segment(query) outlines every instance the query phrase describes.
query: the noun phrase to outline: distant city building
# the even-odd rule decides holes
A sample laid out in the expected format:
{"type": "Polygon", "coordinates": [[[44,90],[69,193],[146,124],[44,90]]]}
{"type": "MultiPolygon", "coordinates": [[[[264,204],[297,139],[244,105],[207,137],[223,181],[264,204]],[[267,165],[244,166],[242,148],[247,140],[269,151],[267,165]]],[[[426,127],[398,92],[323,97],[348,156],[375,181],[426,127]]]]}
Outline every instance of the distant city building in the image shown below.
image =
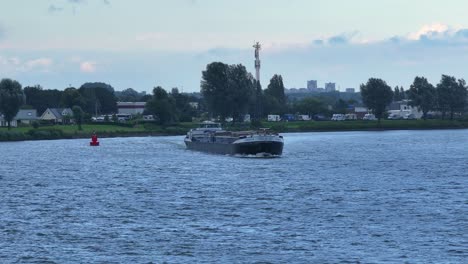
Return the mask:
{"type": "Polygon", "coordinates": [[[345,89],[346,93],[355,93],[355,88],[347,88],[345,89]]]}
{"type": "Polygon", "coordinates": [[[329,82],[331,83],[325,83],[325,91],[328,92],[332,92],[336,91],[336,84],[334,83],[329,82]]]}
{"type": "Polygon", "coordinates": [[[317,88],[317,80],[308,80],[307,83],[307,89],[311,91],[316,90],[317,88]]]}
{"type": "Polygon", "coordinates": [[[129,114],[131,115],[136,114],[141,114],[143,113],[145,108],[146,102],[117,102],[118,114],[129,114]]]}

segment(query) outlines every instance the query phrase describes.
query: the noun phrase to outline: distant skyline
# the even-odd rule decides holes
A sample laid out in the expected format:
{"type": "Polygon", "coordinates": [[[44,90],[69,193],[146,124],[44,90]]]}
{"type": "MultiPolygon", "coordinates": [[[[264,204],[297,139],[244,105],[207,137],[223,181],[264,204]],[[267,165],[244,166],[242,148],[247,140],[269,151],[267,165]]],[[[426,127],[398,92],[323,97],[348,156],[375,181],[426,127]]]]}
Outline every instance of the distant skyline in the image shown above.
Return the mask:
{"type": "Polygon", "coordinates": [[[13,78],[25,86],[38,84],[47,89],[63,89],[71,85],[77,87],[86,82],[106,82],[118,90],[129,88],[149,92],[157,85],[169,90],[174,86],[186,92],[199,92],[201,73],[209,62],[220,61],[231,64],[243,64],[254,75],[254,42],[259,41],[263,46],[260,55],[262,64],[261,75],[262,87],[266,88],[273,74],[282,74],[286,88],[305,88],[308,80],[318,80],[320,85],[326,82],[336,82],[341,90],[350,87],[357,89],[371,77],[383,78],[390,86],[402,86],[407,90],[415,76],[424,76],[436,85],[443,73],[468,80],[468,18],[465,13],[468,8],[468,2],[460,0],[411,0],[356,0],[352,1],[330,0],[280,0],[234,1],[212,0],[141,0],[137,1],[117,0],[17,0],[0,2],[0,78],[13,78]]]}

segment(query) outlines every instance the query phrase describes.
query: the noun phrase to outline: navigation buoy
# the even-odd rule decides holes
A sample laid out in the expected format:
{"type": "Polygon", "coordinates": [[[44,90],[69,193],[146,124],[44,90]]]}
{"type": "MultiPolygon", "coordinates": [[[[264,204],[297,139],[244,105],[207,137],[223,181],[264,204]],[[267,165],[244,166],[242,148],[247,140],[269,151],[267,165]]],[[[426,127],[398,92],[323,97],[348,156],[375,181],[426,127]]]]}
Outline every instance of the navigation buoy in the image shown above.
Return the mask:
{"type": "Polygon", "coordinates": [[[93,133],[92,137],[91,138],[90,146],[99,146],[99,143],[96,133],[93,133]]]}

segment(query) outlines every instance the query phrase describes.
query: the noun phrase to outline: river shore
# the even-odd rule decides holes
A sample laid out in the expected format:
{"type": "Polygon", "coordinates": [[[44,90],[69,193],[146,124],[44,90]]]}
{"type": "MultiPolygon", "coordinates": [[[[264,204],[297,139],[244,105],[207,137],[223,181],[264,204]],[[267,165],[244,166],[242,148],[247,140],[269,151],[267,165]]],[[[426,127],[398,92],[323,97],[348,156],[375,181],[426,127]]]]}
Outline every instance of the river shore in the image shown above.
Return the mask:
{"type": "MultiPolygon", "coordinates": [[[[96,132],[100,138],[121,137],[167,136],[184,135],[188,130],[197,126],[197,123],[192,122],[190,123],[181,123],[173,126],[143,125],[139,124],[135,125],[121,124],[84,124],[81,131],[76,125],[62,125],[46,126],[35,128],[29,126],[14,128],[7,130],[7,128],[0,128],[0,141],[48,140],[57,139],[66,139],[89,138],[93,132],[96,132]]],[[[444,129],[468,129],[468,121],[464,120],[382,120],[380,124],[375,121],[306,121],[284,122],[263,122],[257,127],[269,128],[273,131],[280,133],[309,132],[370,131],[401,130],[421,130],[444,129]]],[[[256,128],[246,125],[239,126],[224,126],[228,130],[247,130],[256,128]]]]}

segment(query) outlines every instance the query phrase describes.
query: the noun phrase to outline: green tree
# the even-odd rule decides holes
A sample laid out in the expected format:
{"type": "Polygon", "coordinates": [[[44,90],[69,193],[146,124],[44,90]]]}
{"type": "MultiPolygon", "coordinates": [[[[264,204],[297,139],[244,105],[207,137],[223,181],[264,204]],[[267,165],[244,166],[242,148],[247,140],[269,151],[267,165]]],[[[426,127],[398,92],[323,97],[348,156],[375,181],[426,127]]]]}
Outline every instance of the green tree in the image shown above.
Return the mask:
{"type": "Polygon", "coordinates": [[[342,99],[338,99],[340,100],[337,100],[333,108],[336,113],[342,113],[342,114],[346,113],[347,107],[348,109],[348,104],[342,99]]]}
{"type": "Polygon", "coordinates": [[[81,107],[84,105],[83,99],[84,100],[79,92],[76,88],[70,87],[64,90],[61,97],[60,101],[60,105],[63,107],[67,108],[71,108],[76,105],[77,105],[81,107]]]}
{"type": "Polygon", "coordinates": [[[179,92],[178,88],[172,88],[170,96],[174,100],[177,117],[178,120],[182,122],[190,122],[192,121],[192,117],[196,116],[196,111],[190,104],[190,102],[191,98],[187,95],[179,92]]]}
{"type": "Polygon", "coordinates": [[[467,90],[465,80],[462,79],[456,80],[456,78],[452,76],[442,75],[441,81],[437,86],[437,95],[439,108],[442,113],[444,119],[446,112],[450,112],[450,119],[453,119],[455,113],[459,112],[463,112],[466,105],[467,97],[467,90]]]}
{"type": "Polygon", "coordinates": [[[147,102],[145,111],[155,116],[161,125],[166,125],[172,122],[177,121],[175,113],[176,113],[175,105],[174,101],[162,87],[158,86],[153,89],[153,98],[147,102]]]}
{"type": "Polygon", "coordinates": [[[26,100],[25,104],[31,106],[36,109],[39,114],[41,114],[48,108],[58,108],[61,104],[61,100],[63,92],[55,89],[51,90],[44,89],[39,85],[34,86],[30,87],[29,86],[24,88],[24,92],[26,100]]]}
{"type": "Polygon", "coordinates": [[[400,86],[400,100],[402,100],[407,99],[406,94],[406,93],[403,88],[404,87],[400,86]]]}
{"type": "Polygon", "coordinates": [[[265,89],[265,94],[271,95],[271,96],[275,98],[282,107],[286,107],[286,101],[285,90],[282,77],[283,76],[275,74],[270,80],[270,82],[266,90],[265,89]]]}
{"type": "Polygon", "coordinates": [[[229,93],[227,99],[228,102],[230,102],[230,113],[233,119],[233,123],[239,121],[243,121],[244,115],[248,112],[248,108],[249,102],[254,95],[255,91],[254,80],[253,76],[247,72],[246,68],[240,64],[235,65],[230,65],[229,68],[229,83],[228,81],[229,93]]]}
{"type": "Polygon", "coordinates": [[[73,106],[72,109],[73,113],[73,117],[78,126],[78,130],[82,131],[82,125],[83,117],[84,113],[81,107],[79,106],[73,106]]]}
{"type": "Polygon", "coordinates": [[[247,112],[250,98],[255,92],[253,76],[247,72],[246,68],[241,64],[235,65],[229,65],[219,62],[214,62],[207,65],[206,71],[202,71],[201,92],[207,104],[209,110],[215,115],[220,117],[223,123],[226,117],[232,117],[234,122],[238,120],[247,112]]]}
{"type": "Polygon", "coordinates": [[[88,113],[92,113],[95,114],[96,112],[106,114],[117,112],[117,99],[114,93],[114,89],[110,85],[103,83],[85,83],[79,88],[79,92],[83,98],[83,110],[88,113]]]}
{"type": "Polygon", "coordinates": [[[23,93],[22,89],[21,84],[16,81],[9,79],[2,79],[0,82],[0,113],[2,113],[4,118],[8,125],[9,131],[11,127],[11,122],[18,112],[23,102],[23,93]]]}
{"type": "Polygon", "coordinates": [[[400,90],[398,86],[397,85],[394,89],[394,92],[393,101],[398,102],[396,101],[401,101],[400,90]]]}
{"type": "Polygon", "coordinates": [[[374,114],[378,120],[380,125],[380,120],[385,112],[386,107],[392,102],[393,96],[393,92],[390,86],[387,85],[386,82],[381,79],[374,78],[370,78],[366,84],[361,84],[360,89],[363,102],[369,109],[373,111],[374,114]]]}
{"type": "Polygon", "coordinates": [[[302,114],[307,114],[312,117],[316,114],[322,113],[327,110],[322,101],[317,98],[313,97],[306,97],[299,101],[294,104],[294,107],[296,111],[302,114]]]}
{"type": "Polygon", "coordinates": [[[429,83],[427,79],[423,77],[415,77],[413,84],[410,86],[409,93],[410,105],[418,107],[419,110],[423,112],[423,119],[427,119],[427,114],[430,110],[434,109],[436,102],[436,90],[434,86],[430,83],[429,83]]]}
{"type": "Polygon", "coordinates": [[[229,116],[230,106],[226,104],[227,97],[229,96],[228,86],[229,78],[228,65],[220,62],[214,62],[207,65],[206,70],[202,72],[201,88],[201,92],[206,102],[209,111],[213,114],[220,117],[222,122],[224,122],[225,118],[229,116]]]}

